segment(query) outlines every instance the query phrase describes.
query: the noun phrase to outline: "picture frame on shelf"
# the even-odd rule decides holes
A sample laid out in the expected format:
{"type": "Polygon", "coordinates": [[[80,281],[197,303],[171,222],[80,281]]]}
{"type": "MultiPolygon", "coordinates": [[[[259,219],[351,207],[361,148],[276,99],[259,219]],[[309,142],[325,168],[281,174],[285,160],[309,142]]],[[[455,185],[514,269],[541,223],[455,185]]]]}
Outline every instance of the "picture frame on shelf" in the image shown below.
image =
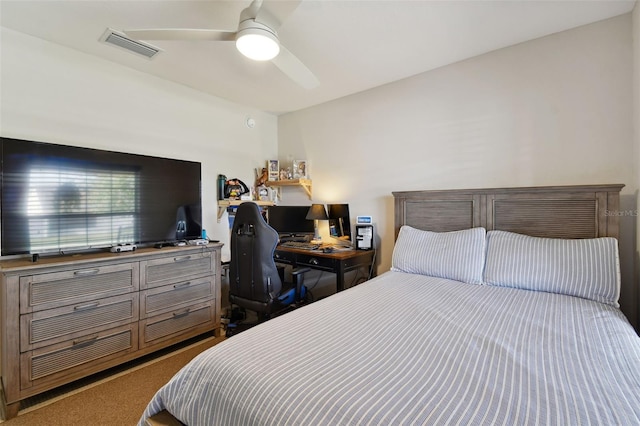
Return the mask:
{"type": "Polygon", "coordinates": [[[269,201],[270,201],[275,204],[278,202],[279,196],[279,188],[273,188],[269,187],[268,189],[269,193],[269,201]]]}
{"type": "Polygon", "coordinates": [[[269,189],[265,186],[259,186],[256,191],[257,199],[257,200],[262,201],[270,201],[270,193],[269,189]]]}
{"type": "Polygon", "coordinates": [[[294,160],[293,163],[293,178],[296,179],[304,179],[308,178],[308,172],[307,161],[305,160],[294,160]]]}
{"type": "Polygon", "coordinates": [[[277,181],[279,178],[279,161],[277,160],[268,160],[267,163],[268,176],[268,180],[273,181],[277,181]]]}
{"type": "Polygon", "coordinates": [[[286,169],[282,168],[281,167],[279,174],[279,178],[281,181],[284,180],[288,180],[289,178],[289,174],[286,169]]]}

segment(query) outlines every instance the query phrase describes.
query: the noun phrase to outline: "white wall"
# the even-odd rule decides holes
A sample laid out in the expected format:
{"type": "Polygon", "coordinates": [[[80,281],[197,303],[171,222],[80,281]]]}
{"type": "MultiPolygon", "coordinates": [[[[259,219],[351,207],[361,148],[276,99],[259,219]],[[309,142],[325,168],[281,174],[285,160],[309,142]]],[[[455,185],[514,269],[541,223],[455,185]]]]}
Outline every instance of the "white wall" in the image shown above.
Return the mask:
{"type": "MultiPolygon", "coordinates": [[[[308,159],[313,180],[314,202],[350,202],[351,215],[373,214],[381,241],[379,273],[390,267],[394,236],[392,191],[407,190],[612,183],[625,183],[621,205],[624,210],[636,208],[636,192],[640,184],[634,172],[632,111],[632,28],[631,15],[622,16],[493,52],[381,87],[308,109],[279,116],[279,153],[281,161],[288,155],[308,159]]],[[[623,217],[621,221],[621,250],[625,296],[635,296],[637,279],[633,279],[633,260],[636,217],[623,217]]],[[[634,323],[638,313],[630,312],[623,299],[623,307],[634,323]]],[[[297,201],[298,194],[290,194],[291,199],[297,201]]]]}
{"type": "MultiPolygon", "coordinates": [[[[254,180],[254,168],[263,165],[266,158],[274,158],[277,153],[277,117],[263,112],[240,106],[164,80],[70,49],[6,29],[2,29],[1,72],[0,76],[1,88],[0,130],[1,136],[197,161],[202,162],[203,224],[210,238],[227,242],[229,233],[226,215],[220,223],[216,220],[216,179],[218,174],[240,178],[250,186],[254,180]],[[255,118],[257,125],[252,130],[244,125],[247,116],[255,118]]],[[[222,253],[229,253],[227,244],[222,253]]]]}

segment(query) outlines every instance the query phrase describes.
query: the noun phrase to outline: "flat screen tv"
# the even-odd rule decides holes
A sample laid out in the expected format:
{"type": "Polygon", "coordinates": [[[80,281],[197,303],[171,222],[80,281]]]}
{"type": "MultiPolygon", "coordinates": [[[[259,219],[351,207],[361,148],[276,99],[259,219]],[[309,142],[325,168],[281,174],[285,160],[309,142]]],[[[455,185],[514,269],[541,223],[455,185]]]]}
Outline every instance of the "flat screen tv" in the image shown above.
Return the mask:
{"type": "Polygon", "coordinates": [[[1,256],[35,253],[60,253],[99,249],[127,243],[144,244],[173,242],[201,237],[201,163],[195,162],[5,138],[0,138],[1,256]]]}

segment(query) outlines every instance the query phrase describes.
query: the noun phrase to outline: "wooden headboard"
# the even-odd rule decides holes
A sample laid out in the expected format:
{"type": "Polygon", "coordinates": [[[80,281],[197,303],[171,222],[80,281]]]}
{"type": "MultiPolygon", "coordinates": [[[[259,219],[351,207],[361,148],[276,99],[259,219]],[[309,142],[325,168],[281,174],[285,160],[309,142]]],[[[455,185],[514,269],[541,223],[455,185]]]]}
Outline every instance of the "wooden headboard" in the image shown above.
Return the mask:
{"type": "Polygon", "coordinates": [[[454,190],[414,191],[393,192],[395,207],[395,235],[396,239],[401,225],[408,225],[419,229],[442,232],[478,227],[483,227],[489,230],[502,230],[534,236],[557,238],[591,238],[608,236],[618,238],[619,193],[624,185],[620,184],[602,185],[503,188],[454,190]]]}

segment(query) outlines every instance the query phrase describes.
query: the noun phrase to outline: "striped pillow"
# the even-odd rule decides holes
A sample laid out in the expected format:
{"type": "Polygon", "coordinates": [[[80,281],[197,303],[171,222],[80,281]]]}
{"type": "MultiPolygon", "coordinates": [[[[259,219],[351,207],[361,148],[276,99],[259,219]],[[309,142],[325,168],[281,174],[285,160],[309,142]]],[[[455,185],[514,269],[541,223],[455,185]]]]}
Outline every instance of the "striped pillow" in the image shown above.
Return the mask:
{"type": "Polygon", "coordinates": [[[558,239],[534,237],[502,231],[488,231],[487,236],[487,256],[484,277],[485,283],[490,285],[564,294],[588,299],[619,307],[618,301],[620,292],[620,272],[617,239],[611,237],[591,239],[558,239]]]}
{"type": "Polygon", "coordinates": [[[392,271],[397,271],[450,279],[473,284],[482,284],[482,275],[485,254],[486,232],[485,228],[475,228],[458,231],[440,233],[420,230],[406,225],[401,227],[392,255],[392,271]]]}

